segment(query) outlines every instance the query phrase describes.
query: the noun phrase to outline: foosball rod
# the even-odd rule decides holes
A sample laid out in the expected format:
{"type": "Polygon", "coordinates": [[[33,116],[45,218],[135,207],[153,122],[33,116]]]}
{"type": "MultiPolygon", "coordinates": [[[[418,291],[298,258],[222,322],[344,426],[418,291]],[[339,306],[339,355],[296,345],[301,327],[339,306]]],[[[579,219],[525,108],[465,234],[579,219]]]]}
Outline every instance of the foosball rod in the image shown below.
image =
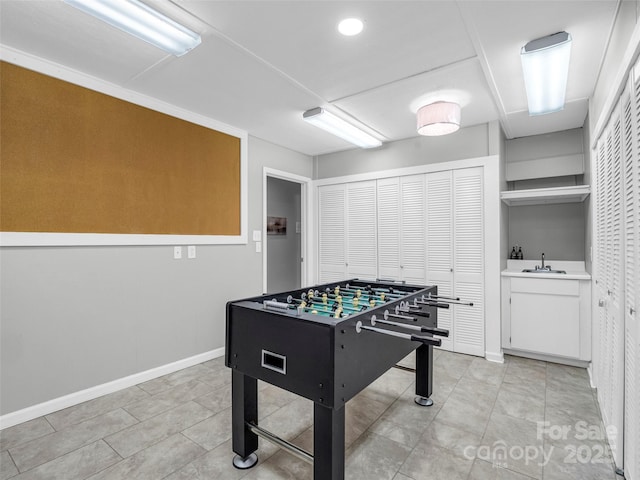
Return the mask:
{"type": "Polygon", "coordinates": [[[460,297],[455,298],[451,297],[445,297],[436,295],[432,295],[429,292],[426,297],[423,294],[422,298],[427,300],[431,298],[435,299],[437,303],[438,302],[449,303],[452,305],[464,305],[468,307],[473,307],[473,302],[465,302],[460,300],[460,297]]]}
{"type": "Polygon", "coordinates": [[[422,299],[428,300],[433,299],[433,301],[438,302],[452,304],[454,305],[473,306],[473,302],[468,302],[460,301],[460,299],[459,298],[455,299],[447,299],[444,297],[437,297],[431,296],[430,294],[425,297],[424,295],[422,299]]]}
{"type": "Polygon", "coordinates": [[[379,328],[362,325],[361,321],[356,322],[356,332],[359,333],[363,330],[367,330],[376,333],[395,337],[400,338],[405,340],[416,341],[420,342],[426,345],[439,346],[441,345],[441,340],[430,336],[424,336],[412,334],[403,333],[379,328]]]}
{"type": "Polygon", "coordinates": [[[429,333],[433,335],[448,337],[449,335],[449,331],[445,329],[441,329],[436,327],[430,327],[419,325],[404,324],[404,323],[385,320],[377,319],[375,315],[372,315],[371,320],[371,324],[373,327],[377,323],[394,326],[410,330],[419,331],[425,333],[429,333]]]}

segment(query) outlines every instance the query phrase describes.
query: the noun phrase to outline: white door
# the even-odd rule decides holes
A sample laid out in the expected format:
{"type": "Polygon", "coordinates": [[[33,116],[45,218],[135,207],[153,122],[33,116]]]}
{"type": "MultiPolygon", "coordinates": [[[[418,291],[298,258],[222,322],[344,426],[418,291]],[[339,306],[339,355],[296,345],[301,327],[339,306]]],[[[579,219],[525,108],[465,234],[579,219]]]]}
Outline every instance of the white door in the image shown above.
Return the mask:
{"type": "Polygon", "coordinates": [[[401,279],[400,266],[401,217],[400,200],[400,181],[398,177],[377,180],[377,212],[378,244],[378,279],[396,281],[401,279]]]}
{"type": "Polygon", "coordinates": [[[483,169],[479,167],[453,171],[453,291],[455,296],[466,302],[474,303],[471,305],[452,305],[455,332],[453,349],[457,352],[485,356],[484,284],[484,224],[483,169]]]}
{"type": "Polygon", "coordinates": [[[426,232],[425,228],[426,218],[426,205],[425,174],[400,177],[400,279],[409,284],[425,285],[426,281],[426,232]]]}
{"type": "Polygon", "coordinates": [[[347,277],[345,217],[346,199],[346,186],[343,184],[318,187],[318,229],[318,277],[320,283],[324,283],[343,280],[347,277]]]}
{"type": "MultiPolygon", "coordinates": [[[[427,285],[437,285],[439,295],[448,296],[453,296],[453,246],[452,237],[453,233],[452,210],[452,171],[444,171],[426,174],[426,181],[426,265],[427,285]]],[[[452,350],[456,333],[453,328],[452,317],[452,310],[444,309],[438,309],[438,327],[450,330],[450,337],[442,339],[442,349],[452,350]]]]}
{"type": "Polygon", "coordinates": [[[624,211],[625,291],[624,320],[625,330],[624,427],[624,444],[623,448],[625,477],[631,480],[640,480],[640,405],[640,316],[637,311],[640,306],[640,146],[640,80],[632,78],[629,86],[622,96],[623,140],[624,211]]]}
{"type": "Polygon", "coordinates": [[[376,180],[359,182],[346,184],[346,226],[347,244],[346,251],[347,277],[368,280],[377,280],[377,227],[376,180]]]}
{"type": "Polygon", "coordinates": [[[608,436],[615,462],[620,468],[623,463],[622,433],[623,429],[624,383],[624,319],[621,308],[623,299],[623,255],[622,216],[623,212],[622,169],[622,150],[620,109],[616,108],[613,113],[610,122],[599,141],[597,153],[597,226],[598,254],[596,276],[596,293],[599,300],[599,311],[596,318],[599,324],[594,331],[598,331],[600,335],[597,359],[598,397],[605,424],[615,427],[619,434],[608,436]]]}

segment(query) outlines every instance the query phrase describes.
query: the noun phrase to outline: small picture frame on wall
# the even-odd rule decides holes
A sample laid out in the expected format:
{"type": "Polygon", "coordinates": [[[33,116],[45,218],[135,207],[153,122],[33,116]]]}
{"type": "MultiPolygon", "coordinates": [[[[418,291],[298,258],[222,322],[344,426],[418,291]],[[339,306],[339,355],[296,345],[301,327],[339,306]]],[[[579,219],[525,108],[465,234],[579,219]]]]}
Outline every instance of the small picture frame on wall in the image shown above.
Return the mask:
{"type": "Polygon", "coordinates": [[[287,225],[287,221],[286,217],[281,217],[267,216],[267,235],[286,235],[287,225]]]}

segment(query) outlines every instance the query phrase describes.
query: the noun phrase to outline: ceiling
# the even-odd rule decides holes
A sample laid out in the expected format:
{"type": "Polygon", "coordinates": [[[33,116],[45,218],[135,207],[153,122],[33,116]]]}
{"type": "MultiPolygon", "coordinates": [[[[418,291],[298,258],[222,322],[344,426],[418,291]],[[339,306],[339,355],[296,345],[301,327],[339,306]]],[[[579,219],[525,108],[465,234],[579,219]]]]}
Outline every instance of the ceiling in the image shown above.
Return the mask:
{"type": "Polygon", "coordinates": [[[249,134],[311,156],[353,148],[349,144],[302,121],[302,113],[318,105],[366,124],[390,141],[416,136],[415,109],[430,100],[455,100],[462,104],[462,128],[499,120],[508,138],[534,135],[583,126],[620,0],[401,1],[397,0],[342,1],[328,0],[251,1],[183,0],[146,2],[202,34],[202,44],[182,57],[175,57],[83,13],[58,0],[0,0],[0,44],[158,99],[247,131],[249,134]],[[518,51],[528,41],[563,30],[571,33],[573,40],[565,109],[560,112],[530,118],[518,51]],[[359,36],[345,37],[337,32],[337,22],[346,17],[359,17],[366,25],[359,36]]]}

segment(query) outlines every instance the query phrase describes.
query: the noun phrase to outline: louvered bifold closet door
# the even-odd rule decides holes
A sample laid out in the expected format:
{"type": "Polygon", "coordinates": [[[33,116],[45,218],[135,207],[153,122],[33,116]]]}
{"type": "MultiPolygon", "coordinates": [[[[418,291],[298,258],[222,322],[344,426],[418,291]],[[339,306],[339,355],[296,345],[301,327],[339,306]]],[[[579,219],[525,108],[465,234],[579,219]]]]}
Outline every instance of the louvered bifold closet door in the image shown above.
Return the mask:
{"type": "Polygon", "coordinates": [[[485,350],[484,291],[484,231],[483,168],[470,168],[453,171],[453,290],[455,296],[466,302],[472,302],[474,306],[452,305],[455,331],[454,342],[454,351],[468,354],[484,356],[485,350]]]}
{"type": "Polygon", "coordinates": [[[378,277],[377,270],[377,215],[376,192],[376,180],[348,183],[346,189],[347,200],[346,204],[347,266],[347,277],[352,278],[357,278],[365,280],[374,280],[378,277]]]}
{"type": "Polygon", "coordinates": [[[381,179],[377,181],[378,236],[378,278],[385,280],[391,280],[396,281],[401,279],[400,266],[400,248],[401,222],[400,217],[401,213],[400,204],[400,181],[398,177],[392,178],[381,179]]]}
{"type": "Polygon", "coordinates": [[[318,277],[320,283],[337,281],[345,279],[347,275],[346,258],[345,210],[346,206],[346,186],[343,184],[318,187],[318,262],[318,277]]]}
{"type": "Polygon", "coordinates": [[[593,329],[594,338],[592,342],[593,348],[594,374],[596,378],[596,385],[606,381],[604,352],[606,344],[606,313],[602,303],[606,295],[606,286],[604,280],[604,274],[606,270],[606,200],[605,190],[606,174],[606,134],[599,139],[595,152],[596,160],[595,178],[596,177],[594,198],[596,199],[595,209],[596,235],[595,290],[595,296],[599,301],[599,306],[594,316],[596,323],[593,329]]]}
{"type": "Polygon", "coordinates": [[[400,263],[401,279],[407,283],[421,285],[426,283],[426,231],[425,227],[426,217],[426,208],[425,175],[400,177],[400,257],[400,263]]]}
{"type": "MultiPolygon", "coordinates": [[[[449,296],[453,295],[453,252],[452,237],[453,233],[452,206],[452,171],[447,171],[430,173],[426,175],[426,194],[427,198],[426,221],[426,265],[427,285],[437,285],[439,295],[449,296]]],[[[450,330],[450,337],[442,339],[442,349],[453,350],[453,345],[456,333],[453,327],[452,321],[453,317],[452,310],[438,309],[438,327],[450,330]]]]}
{"type": "MultiPolygon", "coordinates": [[[[597,240],[604,243],[598,247],[597,292],[600,305],[597,318],[600,323],[597,329],[601,336],[598,357],[600,365],[597,369],[599,373],[598,396],[605,424],[613,426],[621,433],[623,428],[624,387],[624,327],[621,307],[623,298],[623,246],[622,225],[623,206],[621,118],[619,105],[614,111],[601,139],[602,154],[598,156],[598,162],[604,163],[597,168],[599,177],[597,194],[598,210],[597,240]]],[[[618,444],[622,435],[611,436],[609,438],[616,464],[622,465],[622,444],[618,444]]]]}
{"type": "Polygon", "coordinates": [[[640,304],[640,83],[639,79],[631,78],[629,85],[622,98],[623,136],[624,207],[625,255],[625,304],[624,308],[625,342],[625,392],[624,415],[624,463],[625,477],[630,480],[640,480],[640,416],[640,317],[637,311],[640,304]]]}

